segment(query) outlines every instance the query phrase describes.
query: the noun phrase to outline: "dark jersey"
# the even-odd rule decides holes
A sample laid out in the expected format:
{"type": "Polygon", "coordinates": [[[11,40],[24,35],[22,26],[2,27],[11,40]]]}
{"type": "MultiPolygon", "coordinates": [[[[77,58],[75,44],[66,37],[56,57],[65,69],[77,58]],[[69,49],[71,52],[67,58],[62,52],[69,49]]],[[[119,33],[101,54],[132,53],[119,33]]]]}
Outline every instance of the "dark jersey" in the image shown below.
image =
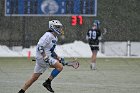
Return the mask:
{"type": "Polygon", "coordinates": [[[87,36],[89,45],[98,45],[99,43],[99,39],[97,39],[101,36],[101,32],[100,29],[89,29],[87,33],[87,36]]]}

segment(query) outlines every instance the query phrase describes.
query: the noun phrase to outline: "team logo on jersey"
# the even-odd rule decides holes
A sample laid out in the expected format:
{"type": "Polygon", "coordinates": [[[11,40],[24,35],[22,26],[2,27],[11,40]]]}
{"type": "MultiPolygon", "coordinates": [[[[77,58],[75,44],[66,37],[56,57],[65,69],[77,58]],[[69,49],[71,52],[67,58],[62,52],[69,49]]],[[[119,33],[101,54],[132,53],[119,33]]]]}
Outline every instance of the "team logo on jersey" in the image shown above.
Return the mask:
{"type": "Polygon", "coordinates": [[[52,40],[52,43],[56,43],[56,40],[52,40]]]}

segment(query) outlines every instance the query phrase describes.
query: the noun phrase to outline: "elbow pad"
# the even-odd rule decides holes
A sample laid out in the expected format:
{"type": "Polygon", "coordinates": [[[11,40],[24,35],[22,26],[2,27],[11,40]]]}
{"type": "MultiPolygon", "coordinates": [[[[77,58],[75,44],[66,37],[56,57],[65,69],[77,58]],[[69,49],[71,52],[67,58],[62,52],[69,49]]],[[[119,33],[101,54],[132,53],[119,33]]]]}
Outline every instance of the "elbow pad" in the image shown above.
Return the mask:
{"type": "Polygon", "coordinates": [[[43,46],[39,46],[38,49],[39,52],[42,53],[44,52],[44,47],[43,46]]]}

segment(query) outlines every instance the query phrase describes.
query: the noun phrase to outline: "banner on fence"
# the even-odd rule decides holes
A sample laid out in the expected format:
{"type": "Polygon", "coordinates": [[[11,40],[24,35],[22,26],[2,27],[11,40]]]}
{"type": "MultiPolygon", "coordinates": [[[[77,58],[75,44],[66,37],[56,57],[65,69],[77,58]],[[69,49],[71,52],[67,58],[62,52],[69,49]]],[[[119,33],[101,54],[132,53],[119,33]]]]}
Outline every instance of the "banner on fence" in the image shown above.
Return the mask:
{"type": "Polygon", "coordinates": [[[97,0],[5,0],[5,16],[69,16],[73,15],[90,16],[96,16],[97,14],[97,0]]]}

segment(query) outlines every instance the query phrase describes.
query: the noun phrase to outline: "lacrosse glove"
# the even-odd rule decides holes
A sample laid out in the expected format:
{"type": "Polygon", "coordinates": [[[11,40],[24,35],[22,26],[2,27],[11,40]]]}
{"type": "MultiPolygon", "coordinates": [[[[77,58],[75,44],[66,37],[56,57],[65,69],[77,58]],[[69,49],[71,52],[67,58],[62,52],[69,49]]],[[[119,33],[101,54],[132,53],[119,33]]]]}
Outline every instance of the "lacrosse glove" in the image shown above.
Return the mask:
{"type": "Polygon", "coordinates": [[[50,60],[48,56],[45,56],[43,59],[45,62],[49,64],[49,60],[50,60]]]}
{"type": "Polygon", "coordinates": [[[65,58],[60,58],[59,61],[64,67],[66,64],[65,60],[63,59],[65,58]]]}

